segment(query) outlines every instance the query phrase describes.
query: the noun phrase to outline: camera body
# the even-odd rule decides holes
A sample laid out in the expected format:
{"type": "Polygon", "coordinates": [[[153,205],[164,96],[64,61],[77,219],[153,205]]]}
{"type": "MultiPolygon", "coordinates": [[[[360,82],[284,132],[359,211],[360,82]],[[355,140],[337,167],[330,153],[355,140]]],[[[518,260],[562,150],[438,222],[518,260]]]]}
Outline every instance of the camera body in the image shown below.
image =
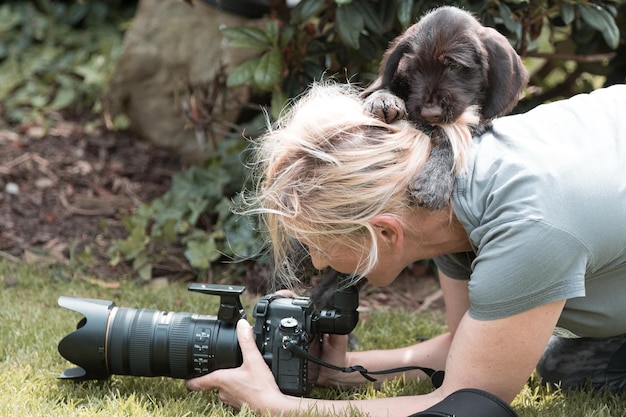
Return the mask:
{"type": "Polygon", "coordinates": [[[296,394],[309,392],[317,379],[318,371],[318,366],[301,357],[294,355],[291,350],[287,350],[287,344],[291,344],[318,358],[321,350],[321,334],[312,333],[310,324],[315,313],[312,301],[308,297],[296,298],[285,298],[272,295],[266,295],[257,302],[253,312],[255,318],[254,333],[257,346],[266,362],[270,367],[281,390],[286,393],[296,394]]]}
{"type": "MultiPolygon", "coordinates": [[[[141,376],[164,376],[186,379],[206,374],[218,369],[237,367],[242,363],[241,351],[238,344],[236,330],[237,321],[247,317],[239,298],[245,287],[194,283],[189,286],[190,291],[220,296],[220,307],[217,316],[116,307],[113,301],[61,296],[58,301],[59,306],[84,314],[75,331],[67,335],[59,342],[58,349],[62,357],[79,366],[64,371],[58,378],[79,380],[92,379],[107,379],[111,374],[141,376]]],[[[318,358],[322,348],[322,333],[349,334],[358,322],[358,292],[355,286],[339,284],[335,295],[335,309],[318,311],[309,297],[290,298],[274,294],[262,296],[253,308],[255,341],[263,357],[270,368],[281,391],[287,394],[301,396],[309,393],[317,378],[318,366],[306,358],[310,356],[318,358]]]]}

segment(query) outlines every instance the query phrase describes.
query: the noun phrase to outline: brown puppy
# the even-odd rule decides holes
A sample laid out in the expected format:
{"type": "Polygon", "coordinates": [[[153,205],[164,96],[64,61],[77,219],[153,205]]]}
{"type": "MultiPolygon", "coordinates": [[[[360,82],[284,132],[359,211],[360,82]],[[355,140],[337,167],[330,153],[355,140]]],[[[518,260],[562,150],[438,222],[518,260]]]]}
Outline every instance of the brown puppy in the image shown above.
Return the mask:
{"type": "Polygon", "coordinates": [[[432,130],[433,148],[429,160],[419,176],[414,179],[411,191],[417,203],[426,208],[434,210],[443,208],[450,200],[455,175],[454,156],[448,139],[437,126],[454,123],[470,106],[479,106],[482,126],[486,126],[494,118],[508,113],[517,104],[520,93],[528,81],[528,74],[520,58],[506,38],[494,29],[482,26],[471,14],[460,9],[446,6],[430,12],[393,41],[383,57],[378,78],[361,94],[365,101],[365,110],[390,123],[404,117],[426,131],[432,130]]]}

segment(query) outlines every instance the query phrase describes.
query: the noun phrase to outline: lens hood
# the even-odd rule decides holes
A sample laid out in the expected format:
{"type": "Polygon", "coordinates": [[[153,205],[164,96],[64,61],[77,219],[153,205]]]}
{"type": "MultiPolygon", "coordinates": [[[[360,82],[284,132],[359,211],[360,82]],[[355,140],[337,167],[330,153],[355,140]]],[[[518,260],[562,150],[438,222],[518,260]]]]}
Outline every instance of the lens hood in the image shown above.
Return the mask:
{"type": "Polygon", "coordinates": [[[59,378],[64,379],[106,379],[111,375],[107,368],[105,346],[107,334],[107,326],[110,314],[115,305],[113,301],[62,296],[58,300],[59,306],[78,312],[85,316],[77,323],[77,330],[64,337],[58,344],[58,351],[65,359],[79,366],[62,372],[59,378]]]}

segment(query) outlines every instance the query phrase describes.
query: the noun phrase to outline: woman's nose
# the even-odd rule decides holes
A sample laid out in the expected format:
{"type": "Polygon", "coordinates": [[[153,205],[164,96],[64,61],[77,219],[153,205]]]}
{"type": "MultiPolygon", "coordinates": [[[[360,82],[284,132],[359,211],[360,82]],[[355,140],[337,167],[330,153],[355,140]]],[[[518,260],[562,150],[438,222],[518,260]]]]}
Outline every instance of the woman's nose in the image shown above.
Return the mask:
{"type": "Polygon", "coordinates": [[[311,259],[313,265],[316,269],[321,270],[329,266],[327,262],[326,263],[325,258],[321,252],[312,248],[309,248],[309,252],[311,259]]]}

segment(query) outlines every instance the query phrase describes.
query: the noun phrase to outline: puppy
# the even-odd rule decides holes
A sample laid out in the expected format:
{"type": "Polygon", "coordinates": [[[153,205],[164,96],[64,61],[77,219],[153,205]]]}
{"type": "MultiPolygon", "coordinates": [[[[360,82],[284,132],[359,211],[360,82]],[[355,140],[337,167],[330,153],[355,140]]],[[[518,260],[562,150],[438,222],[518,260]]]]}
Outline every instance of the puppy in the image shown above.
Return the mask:
{"type": "Polygon", "coordinates": [[[407,118],[419,128],[431,134],[433,145],[430,158],[421,172],[413,181],[411,192],[417,204],[431,210],[439,210],[449,203],[456,173],[454,157],[450,142],[439,126],[455,123],[470,106],[478,106],[480,115],[480,126],[471,133],[480,135],[493,118],[506,114],[518,103],[520,93],[528,81],[528,74],[520,58],[506,38],[494,29],[482,26],[471,14],[455,7],[446,6],[433,10],[395,39],[383,56],[378,77],[362,94],[366,111],[389,123],[402,118],[407,118]]]}

